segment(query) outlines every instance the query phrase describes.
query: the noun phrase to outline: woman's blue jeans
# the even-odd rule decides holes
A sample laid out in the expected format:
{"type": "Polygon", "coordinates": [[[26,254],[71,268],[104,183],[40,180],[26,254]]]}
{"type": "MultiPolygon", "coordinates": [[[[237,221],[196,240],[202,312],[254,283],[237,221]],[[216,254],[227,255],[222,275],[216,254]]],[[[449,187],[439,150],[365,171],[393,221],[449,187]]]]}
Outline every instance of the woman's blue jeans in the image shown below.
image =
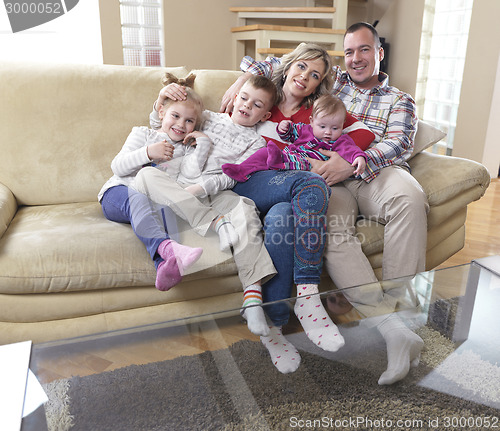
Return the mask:
{"type": "MultiPolygon", "coordinates": [[[[233,191],[254,201],[263,218],[266,247],[279,274],[263,285],[263,302],[277,301],[291,296],[293,284],[319,284],[322,267],[322,260],[326,237],[326,214],[330,193],[330,189],[319,175],[310,172],[293,170],[287,171],[270,170],[255,172],[247,182],[236,184],[233,191]]],[[[287,323],[290,311],[288,302],[265,305],[266,313],[277,327],[287,323]]]]}
{"type": "Polygon", "coordinates": [[[105,192],[101,201],[102,209],[105,216],[108,220],[121,223],[130,223],[135,234],[144,244],[154,263],[157,268],[162,259],[157,252],[158,247],[161,242],[177,234],[177,224],[174,215],[169,208],[160,206],[151,201],[144,195],[124,185],[119,185],[110,188],[105,192]]]}

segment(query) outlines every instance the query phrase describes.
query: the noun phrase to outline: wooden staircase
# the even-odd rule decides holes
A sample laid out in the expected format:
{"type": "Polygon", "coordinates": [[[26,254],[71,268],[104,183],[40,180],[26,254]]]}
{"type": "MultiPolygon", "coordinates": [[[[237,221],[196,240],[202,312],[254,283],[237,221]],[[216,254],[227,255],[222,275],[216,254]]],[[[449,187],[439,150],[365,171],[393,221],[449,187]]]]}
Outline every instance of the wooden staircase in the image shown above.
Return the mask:
{"type": "Polygon", "coordinates": [[[314,42],[325,47],[333,57],[343,57],[342,43],[346,25],[348,0],[333,0],[333,7],[231,7],[230,11],[236,13],[238,26],[231,28],[233,40],[233,59],[235,67],[239,69],[240,61],[246,53],[247,42],[252,41],[255,46],[255,58],[260,61],[271,55],[281,55],[292,50],[299,42],[314,42]],[[331,21],[330,26],[325,27],[323,23],[331,21]],[[321,22],[324,26],[315,26],[317,22],[321,22]]]}
{"type": "MultiPolygon", "coordinates": [[[[291,52],[294,48],[263,48],[258,50],[258,54],[265,57],[270,56],[280,56],[287,53],[291,52]]],[[[328,54],[333,57],[343,57],[345,52],[341,51],[331,50],[327,50],[328,54]]]]}

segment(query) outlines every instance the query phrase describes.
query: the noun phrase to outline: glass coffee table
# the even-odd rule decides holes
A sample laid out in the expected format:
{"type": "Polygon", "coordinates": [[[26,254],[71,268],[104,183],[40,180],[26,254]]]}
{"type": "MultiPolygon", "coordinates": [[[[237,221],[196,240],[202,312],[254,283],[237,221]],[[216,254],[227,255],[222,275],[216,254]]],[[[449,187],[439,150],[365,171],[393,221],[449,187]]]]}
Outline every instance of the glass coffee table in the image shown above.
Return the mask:
{"type": "MultiPolygon", "coordinates": [[[[379,386],[377,380],[387,366],[386,346],[380,334],[353,310],[341,315],[332,315],[346,341],[346,345],[336,352],[325,352],[309,341],[293,314],[294,299],[288,299],[292,317],[283,334],[299,351],[302,363],[294,373],[282,374],[274,367],[267,352],[257,336],[250,333],[237,310],[77,338],[34,344],[30,367],[49,396],[49,402],[23,420],[22,430],[204,430],[375,429],[444,429],[500,429],[500,256],[475,260],[470,264],[420,273],[414,277],[381,283],[383,291],[398,298],[397,313],[407,325],[423,339],[425,344],[418,367],[410,368],[408,376],[393,385],[379,386]]],[[[339,290],[321,293],[325,303],[338,297],[339,290]]],[[[361,286],[351,289],[368,289],[361,286]]]]}

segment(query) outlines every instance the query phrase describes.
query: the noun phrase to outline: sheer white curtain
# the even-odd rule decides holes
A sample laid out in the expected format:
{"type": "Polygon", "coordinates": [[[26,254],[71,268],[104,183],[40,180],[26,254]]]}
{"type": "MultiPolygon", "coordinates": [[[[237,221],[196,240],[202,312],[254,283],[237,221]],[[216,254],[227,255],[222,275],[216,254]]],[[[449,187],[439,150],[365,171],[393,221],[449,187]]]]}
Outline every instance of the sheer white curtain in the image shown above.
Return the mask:
{"type": "Polygon", "coordinates": [[[433,152],[452,154],[453,143],[465,58],[473,0],[426,0],[423,23],[416,97],[418,113],[419,117],[447,133],[447,137],[433,148],[433,152]]]}

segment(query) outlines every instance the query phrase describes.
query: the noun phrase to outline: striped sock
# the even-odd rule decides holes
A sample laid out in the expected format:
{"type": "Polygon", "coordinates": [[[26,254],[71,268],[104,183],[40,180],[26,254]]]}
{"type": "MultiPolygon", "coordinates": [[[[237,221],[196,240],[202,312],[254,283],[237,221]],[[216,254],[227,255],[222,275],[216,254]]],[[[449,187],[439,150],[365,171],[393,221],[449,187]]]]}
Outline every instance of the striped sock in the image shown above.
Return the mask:
{"type": "Polygon", "coordinates": [[[235,246],[238,241],[238,235],[234,227],[231,223],[230,220],[223,215],[221,215],[212,221],[211,227],[219,236],[220,245],[220,249],[223,251],[229,250],[230,248],[235,246]]]}
{"type": "Polygon", "coordinates": [[[262,304],[262,298],[261,285],[253,284],[244,288],[244,294],[242,311],[242,315],[247,322],[247,326],[251,332],[257,335],[266,336],[269,334],[269,328],[267,324],[264,312],[261,306],[262,304]]]}

